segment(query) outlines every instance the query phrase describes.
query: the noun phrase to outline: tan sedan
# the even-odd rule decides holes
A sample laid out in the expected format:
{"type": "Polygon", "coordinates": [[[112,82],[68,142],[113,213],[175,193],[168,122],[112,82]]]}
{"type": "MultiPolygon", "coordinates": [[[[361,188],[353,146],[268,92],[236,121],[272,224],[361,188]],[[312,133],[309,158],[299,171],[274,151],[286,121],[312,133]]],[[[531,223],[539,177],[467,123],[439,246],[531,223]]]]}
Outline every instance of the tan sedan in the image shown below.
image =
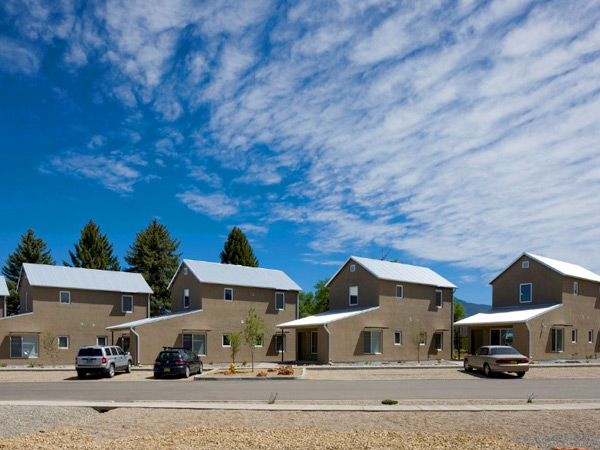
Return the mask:
{"type": "Polygon", "coordinates": [[[464,360],[464,367],[465,371],[471,371],[475,369],[483,370],[485,376],[491,376],[493,372],[502,372],[515,373],[519,377],[523,377],[529,369],[529,359],[510,346],[489,345],[480,347],[476,354],[467,356],[464,360]]]}

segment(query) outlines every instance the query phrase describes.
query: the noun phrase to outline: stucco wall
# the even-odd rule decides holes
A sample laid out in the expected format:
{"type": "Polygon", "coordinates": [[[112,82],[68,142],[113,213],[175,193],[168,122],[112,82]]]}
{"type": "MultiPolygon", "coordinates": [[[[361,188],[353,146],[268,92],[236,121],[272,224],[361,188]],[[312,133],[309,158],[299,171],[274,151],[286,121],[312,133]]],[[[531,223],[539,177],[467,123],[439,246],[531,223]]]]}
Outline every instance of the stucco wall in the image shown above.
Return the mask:
{"type": "Polygon", "coordinates": [[[329,287],[330,295],[330,310],[345,309],[356,307],[377,306],[379,303],[379,280],[366,270],[359,264],[349,260],[343,267],[337,275],[331,282],[329,287]],[[350,286],[358,286],[358,304],[353,306],[349,305],[349,290],[350,286]],[[355,264],[356,272],[351,272],[349,266],[355,264]]]}

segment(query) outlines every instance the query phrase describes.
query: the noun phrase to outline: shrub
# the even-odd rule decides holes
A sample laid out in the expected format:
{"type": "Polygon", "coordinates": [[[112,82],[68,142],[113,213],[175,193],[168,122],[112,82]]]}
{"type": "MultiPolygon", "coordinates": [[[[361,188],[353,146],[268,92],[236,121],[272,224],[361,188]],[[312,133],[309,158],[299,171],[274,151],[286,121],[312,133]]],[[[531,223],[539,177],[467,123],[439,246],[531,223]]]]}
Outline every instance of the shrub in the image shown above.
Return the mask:
{"type": "Polygon", "coordinates": [[[385,405],[394,405],[398,404],[398,401],[390,399],[383,399],[381,403],[385,405]]]}
{"type": "Polygon", "coordinates": [[[290,365],[286,366],[283,366],[279,367],[277,375],[292,375],[294,374],[294,370],[292,366],[290,365]]]}
{"type": "Polygon", "coordinates": [[[260,377],[265,377],[267,376],[267,372],[263,371],[260,372],[256,374],[258,375],[255,376],[260,377]]]}

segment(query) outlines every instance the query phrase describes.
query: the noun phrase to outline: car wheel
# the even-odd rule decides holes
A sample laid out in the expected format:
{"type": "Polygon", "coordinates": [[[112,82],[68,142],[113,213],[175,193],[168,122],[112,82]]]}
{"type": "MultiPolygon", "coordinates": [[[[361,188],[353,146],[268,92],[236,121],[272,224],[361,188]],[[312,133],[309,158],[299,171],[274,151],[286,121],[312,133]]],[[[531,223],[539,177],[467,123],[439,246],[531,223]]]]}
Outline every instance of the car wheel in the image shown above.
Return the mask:
{"type": "Polygon", "coordinates": [[[525,373],[526,372],[522,371],[520,372],[516,372],[517,377],[521,378],[524,377],[525,373]]]}
{"type": "Polygon", "coordinates": [[[472,371],[473,369],[470,365],[467,359],[465,359],[464,362],[464,370],[468,372],[472,371]]]}
{"type": "Polygon", "coordinates": [[[87,374],[86,373],[85,371],[81,370],[77,370],[77,375],[79,379],[85,379],[87,374]]]}
{"type": "Polygon", "coordinates": [[[111,364],[108,369],[107,376],[109,378],[113,378],[115,374],[115,369],[114,365],[111,364]]]}
{"type": "Polygon", "coordinates": [[[198,374],[202,374],[203,372],[203,366],[202,362],[199,366],[198,374]]]}
{"type": "Polygon", "coordinates": [[[130,360],[127,364],[126,373],[131,373],[132,369],[132,364],[130,360]]]}
{"type": "Polygon", "coordinates": [[[188,365],[186,365],[185,369],[185,373],[184,377],[187,378],[189,378],[190,374],[190,369],[188,365]]]}
{"type": "Polygon", "coordinates": [[[489,365],[486,363],[484,366],[483,371],[484,369],[484,374],[486,377],[490,377],[492,374],[492,372],[489,365]]]}

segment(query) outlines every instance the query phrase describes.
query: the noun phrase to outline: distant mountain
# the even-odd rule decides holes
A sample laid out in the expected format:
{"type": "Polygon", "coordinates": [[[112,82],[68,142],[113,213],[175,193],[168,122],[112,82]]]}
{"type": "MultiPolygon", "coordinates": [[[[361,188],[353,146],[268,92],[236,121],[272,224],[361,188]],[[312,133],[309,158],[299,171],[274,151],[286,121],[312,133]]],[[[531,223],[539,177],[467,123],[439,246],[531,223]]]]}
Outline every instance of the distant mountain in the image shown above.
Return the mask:
{"type": "Polygon", "coordinates": [[[478,304],[474,303],[470,303],[457,298],[455,298],[456,301],[464,306],[465,310],[465,318],[487,310],[491,309],[491,305],[478,304]]]}

